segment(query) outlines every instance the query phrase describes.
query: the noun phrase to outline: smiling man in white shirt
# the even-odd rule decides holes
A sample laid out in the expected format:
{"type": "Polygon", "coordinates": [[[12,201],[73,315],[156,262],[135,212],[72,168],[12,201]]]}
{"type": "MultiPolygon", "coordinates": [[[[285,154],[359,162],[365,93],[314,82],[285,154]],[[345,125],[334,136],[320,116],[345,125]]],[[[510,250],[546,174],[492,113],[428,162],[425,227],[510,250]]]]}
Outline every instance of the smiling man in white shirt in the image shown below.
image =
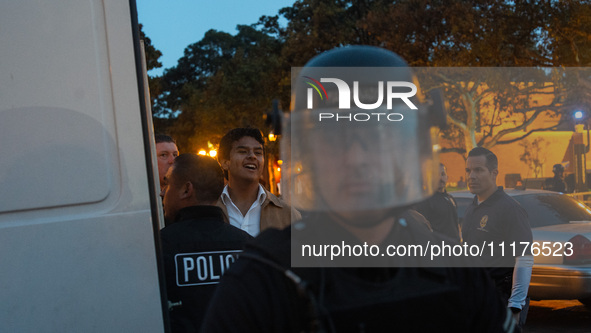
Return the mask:
{"type": "Polygon", "coordinates": [[[228,132],[220,141],[218,159],[224,171],[227,180],[227,184],[217,204],[224,210],[225,216],[229,223],[255,236],[266,228],[283,228],[289,225],[293,219],[300,219],[299,213],[264,188],[259,182],[263,174],[265,165],[264,154],[264,141],[260,130],[253,128],[236,128],[228,132]]]}

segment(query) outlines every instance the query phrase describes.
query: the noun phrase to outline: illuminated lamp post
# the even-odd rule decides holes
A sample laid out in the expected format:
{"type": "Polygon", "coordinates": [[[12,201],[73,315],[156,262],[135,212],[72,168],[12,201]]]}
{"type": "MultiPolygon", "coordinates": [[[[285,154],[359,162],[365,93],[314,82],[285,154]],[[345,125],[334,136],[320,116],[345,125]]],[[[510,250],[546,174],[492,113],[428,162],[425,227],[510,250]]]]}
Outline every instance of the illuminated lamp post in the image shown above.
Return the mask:
{"type": "Polygon", "coordinates": [[[217,151],[214,149],[209,150],[209,152],[208,152],[204,149],[200,149],[197,154],[203,156],[209,156],[213,158],[215,158],[217,155],[217,151]]]}
{"type": "Polygon", "coordinates": [[[265,138],[266,154],[265,158],[267,169],[267,176],[266,178],[269,191],[278,196],[281,194],[280,190],[281,174],[279,160],[279,142],[282,132],[282,124],[283,114],[279,107],[279,100],[273,100],[271,110],[263,115],[266,125],[269,130],[269,134],[265,138]]]}
{"type": "Polygon", "coordinates": [[[575,122],[575,132],[573,135],[574,152],[575,162],[575,192],[584,192],[587,190],[586,185],[586,154],[589,150],[589,129],[588,118],[584,112],[579,110],[576,110],[573,115],[575,122]],[[586,127],[587,133],[587,145],[585,146],[583,138],[583,133],[586,127]]]}
{"type": "Polygon", "coordinates": [[[215,149],[213,144],[210,144],[212,143],[208,141],[208,146],[207,150],[202,148],[198,150],[197,154],[203,156],[209,156],[213,158],[215,158],[217,155],[217,150],[215,149]]]}

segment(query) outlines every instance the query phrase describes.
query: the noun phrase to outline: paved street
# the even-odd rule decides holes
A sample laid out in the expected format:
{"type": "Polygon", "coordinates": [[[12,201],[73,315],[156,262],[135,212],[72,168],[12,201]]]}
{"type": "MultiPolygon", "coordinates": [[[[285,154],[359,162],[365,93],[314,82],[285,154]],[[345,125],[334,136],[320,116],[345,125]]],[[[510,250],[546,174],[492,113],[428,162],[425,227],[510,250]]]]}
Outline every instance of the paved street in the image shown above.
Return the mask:
{"type": "Polygon", "coordinates": [[[552,301],[532,301],[530,305],[530,310],[524,332],[529,333],[548,333],[561,332],[576,333],[591,332],[591,308],[586,307],[576,300],[564,300],[560,301],[554,300],[552,301]]]}

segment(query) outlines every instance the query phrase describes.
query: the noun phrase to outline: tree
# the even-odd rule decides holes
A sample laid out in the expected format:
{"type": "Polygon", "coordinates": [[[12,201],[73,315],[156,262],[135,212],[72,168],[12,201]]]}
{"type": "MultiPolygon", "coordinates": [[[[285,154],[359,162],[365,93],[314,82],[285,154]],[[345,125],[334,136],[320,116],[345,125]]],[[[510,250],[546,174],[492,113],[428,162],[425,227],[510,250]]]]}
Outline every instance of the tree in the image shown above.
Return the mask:
{"type": "Polygon", "coordinates": [[[144,41],[144,44],[146,56],[146,61],[147,71],[158,68],[162,67],[162,63],[158,59],[162,56],[162,52],[158,50],[153,46],[149,37],[147,37],[143,31],[143,25],[139,23],[140,35],[140,39],[144,41]]]}
{"type": "Polygon", "coordinates": [[[498,144],[508,144],[525,138],[535,132],[556,129],[563,120],[560,116],[572,108],[568,98],[568,84],[563,71],[534,68],[425,68],[418,73],[422,83],[426,83],[426,90],[442,89],[448,102],[448,121],[451,126],[451,131],[443,135],[450,137],[451,147],[444,148],[444,151],[453,151],[463,155],[476,146],[490,148],[498,144]],[[558,124],[547,126],[533,126],[534,122],[540,115],[555,118],[558,124]],[[508,135],[517,133],[518,136],[507,140],[508,135]]]}
{"type": "Polygon", "coordinates": [[[554,1],[544,2],[543,10],[546,12],[546,18],[545,26],[541,34],[542,38],[542,45],[547,62],[555,66],[574,66],[583,67],[591,65],[591,54],[588,52],[591,46],[591,1],[571,0],[564,0],[560,1],[554,1]]]}
{"type": "Polygon", "coordinates": [[[338,46],[355,44],[376,45],[375,39],[359,22],[364,19],[371,8],[379,5],[383,1],[365,0],[334,0],[330,1],[320,0],[300,0],[295,2],[293,6],[281,9],[279,13],[288,21],[286,28],[281,30],[280,34],[285,41],[282,53],[282,59],[290,66],[302,66],[315,55],[338,46]]]}
{"type": "Polygon", "coordinates": [[[545,141],[543,138],[539,137],[530,142],[529,140],[525,139],[518,144],[523,148],[523,152],[520,156],[520,160],[526,164],[530,169],[533,173],[535,178],[537,178],[543,174],[543,167],[546,161],[546,157],[543,153],[550,144],[550,143],[545,141]]]}
{"type": "Polygon", "coordinates": [[[222,64],[232,58],[235,48],[233,37],[230,34],[213,30],[209,30],[201,41],[190,45],[185,49],[184,54],[176,66],[165,70],[162,79],[161,90],[157,97],[156,110],[156,115],[161,117],[168,116],[174,116],[175,111],[179,111],[183,103],[188,100],[197,91],[205,88],[208,78],[214,75],[222,64]]]}
{"type": "Polygon", "coordinates": [[[363,23],[366,28],[379,42],[383,46],[399,54],[413,66],[533,66],[540,63],[537,44],[538,38],[537,29],[541,24],[544,14],[536,1],[501,1],[481,0],[468,2],[459,0],[413,0],[389,2],[386,6],[378,6],[370,11],[363,23]]]}
{"type": "Polygon", "coordinates": [[[262,30],[277,39],[283,45],[279,50],[279,69],[277,73],[279,78],[279,97],[282,105],[286,106],[290,104],[291,92],[291,67],[303,67],[309,60],[318,54],[338,46],[354,44],[376,44],[371,41],[372,37],[365,32],[363,28],[357,25],[357,21],[364,17],[375,1],[371,0],[345,1],[341,0],[298,0],[292,6],[280,9],[277,16],[262,16],[257,24],[262,30]],[[279,16],[284,18],[288,23],[284,28],[279,25],[279,16]]]}
{"type": "Polygon", "coordinates": [[[553,1],[545,3],[544,11],[547,12],[547,20],[542,39],[542,43],[547,62],[555,66],[567,66],[578,67],[581,69],[571,71],[571,99],[578,109],[586,110],[588,115],[591,110],[591,76],[587,68],[591,65],[591,1],[569,0],[553,1]]]}
{"type": "Polygon", "coordinates": [[[216,143],[228,129],[243,126],[263,127],[263,115],[271,106],[271,102],[279,93],[278,57],[282,44],[275,38],[253,26],[238,26],[238,33],[234,36],[226,33],[210,30],[200,42],[190,45],[176,67],[166,71],[163,79],[166,90],[159,98],[167,108],[168,115],[176,111],[180,113],[170,131],[177,139],[180,149],[187,151],[204,146],[209,142],[216,143]]]}
{"type": "MultiPolygon", "coordinates": [[[[270,107],[270,100],[279,96],[284,109],[290,102],[290,71],[292,66],[302,66],[315,55],[338,46],[360,44],[381,46],[398,53],[413,66],[434,67],[512,67],[587,66],[591,60],[591,8],[588,1],[562,1],[522,0],[504,1],[478,0],[469,2],[458,0],[297,0],[293,6],[281,9],[277,16],[263,16],[257,24],[240,28],[236,36],[211,29],[201,41],[188,46],[178,65],[165,71],[160,92],[155,107],[159,115],[171,117],[190,124],[176,125],[176,129],[195,139],[203,134],[203,140],[230,127],[248,124],[259,126],[261,113],[270,107]],[[280,16],[287,20],[286,27],[280,26],[280,16]]],[[[449,127],[441,134],[453,145],[447,149],[462,154],[477,144],[487,147],[514,142],[542,129],[531,126],[542,113],[565,122],[565,115],[578,105],[590,111],[591,74],[579,72],[557,74],[539,73],[536,82],[513,73],[496,74],[489,78],[460,78],[435,76],[432,81],[422,86],[428,90],[439,87],[446,91],[450,100],[449,127]],[[533,104],[528,98],[536,94],[549,96],[549,102],[542,106],[533,104]],[[507,134],[523,132],[517,139],[507,140],[507,134]]]]}
{"type": "MultiPolygon", "coordinates": [[[[574,8],[561,2],[533,1],[441,1],[416,0],[412,1],[395,1],[372,9],[362,23],[381,45],[399,54],[414,66],[513,67],[531,67],[556,65],[551,56],[566,42],[556,37],[558,28],[565,30],[568,25],[566,16],[572,17],[574,8]],[[547,16],[550,9],[552,16],[547,16]]],[[[521,78],[509,72],[503,77],[499,72],[479,77],[462,76],[456,77],[432,75],[427,79],[426,90],[438,87],[444,89],[450,101],[449,126],[441,135],[453,145],[443,150],[457,152],[463,155],[473,147],[478,145],[490,148],[498,144],[510,143],[526,137],[536,131],[553,129],[557,127],[537,128],[531,126],[538,116],[544,114],[564,121],[567,117],[559,117],[570,111],[582,94],[573,73],[568,78],[555,75],[535,75],[531,78],[521,78]],[[545,105],[533,105],[527,96],[542,95],[550,96],[551,101],[545,105]],[[516,139],[506,140],[504,136],[521,131],[525,133],[516,139]]],[[[586,16],[580,16],[581,21],[590,21],[586,16]]],[[[461,69],[457,69],[455,74],[460,74],[461,69]]]]}
{"type": "MultiPolygon", "coordinates": [[[[146,36],[143,30],[143,25],[139,24],[140,39],[143,40],[146,59],[146,65],[148,73],[151,69],[162,68],[162,63],[158,60],[162,56],[162,52],[158,50],[153,46],[150,38],[146,36]]],[[[161,90],[161,77],[148,74],[148,84],[151,95],[151,102],[153,106],[157,96],[161,90]]]]}

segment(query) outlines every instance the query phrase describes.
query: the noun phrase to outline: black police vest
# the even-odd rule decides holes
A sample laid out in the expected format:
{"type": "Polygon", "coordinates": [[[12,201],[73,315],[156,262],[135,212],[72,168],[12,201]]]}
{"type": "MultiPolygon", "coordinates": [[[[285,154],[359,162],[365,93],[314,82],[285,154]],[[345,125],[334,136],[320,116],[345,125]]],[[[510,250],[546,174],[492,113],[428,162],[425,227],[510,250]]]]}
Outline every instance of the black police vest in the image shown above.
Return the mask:
{"type": "MultiPolygon", "coordinates": [[[[244,257],[264,263],[283,273],[292,280],[308,307],[299,309],[298,317],[307,318],[306,332],[384,332],[400,330],[408,332],[440,331],[444,322],[447,330],[460,331],[470,331],[464,312],[457,309],[465,308],[466,292],[457,281],[458,274],[448,268],[408,268],[404,267],[366,268],[290,268],[290,252],[283,239],[274,233],[267,233],[269,241],[264,248],[256,248],[261,255],[252,252],[243,253],[244,257]]],[[[475,282],[465,280],[467,285],[475,282]]]]}

